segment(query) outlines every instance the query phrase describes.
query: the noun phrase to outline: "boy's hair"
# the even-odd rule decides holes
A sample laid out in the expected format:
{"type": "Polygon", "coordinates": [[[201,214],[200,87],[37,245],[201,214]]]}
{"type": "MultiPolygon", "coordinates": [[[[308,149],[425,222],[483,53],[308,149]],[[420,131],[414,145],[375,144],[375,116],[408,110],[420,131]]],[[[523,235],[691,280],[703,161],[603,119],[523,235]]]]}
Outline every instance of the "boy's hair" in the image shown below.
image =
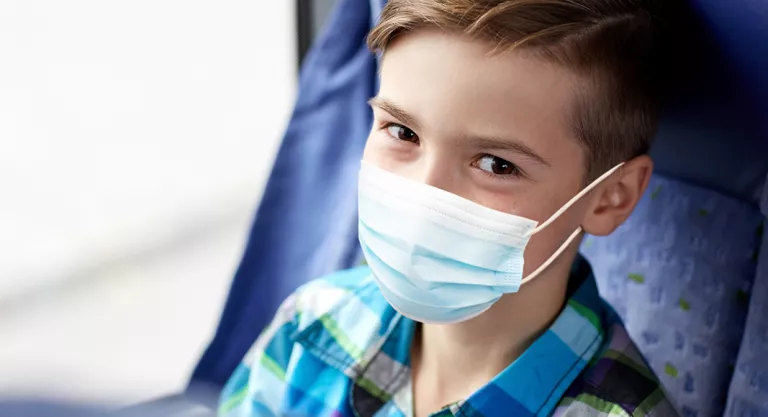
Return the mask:
{"type": "MultiPolygon", "coordinates": [[[[412,31],[425,28],[435,28],[489,41],[496,52],[523,49],[547,61],[559,64],[585,80],[569,115],[569,121],[586,155],[588,179],[593,179],[618,163],[646,153],[656,132],[663,100],[662,95],[670,86],[662,80],[662,68],[668,75],[672,64],[665,62],[671,39],[663,39],[659,6],[652,0],[390,0],[382,11],[380,22],[368,35],[368,47],[375,52],[383,53],[395,38],[412,31]]],[[[676,0],[659,0],[670,4],[676,0]]]]}

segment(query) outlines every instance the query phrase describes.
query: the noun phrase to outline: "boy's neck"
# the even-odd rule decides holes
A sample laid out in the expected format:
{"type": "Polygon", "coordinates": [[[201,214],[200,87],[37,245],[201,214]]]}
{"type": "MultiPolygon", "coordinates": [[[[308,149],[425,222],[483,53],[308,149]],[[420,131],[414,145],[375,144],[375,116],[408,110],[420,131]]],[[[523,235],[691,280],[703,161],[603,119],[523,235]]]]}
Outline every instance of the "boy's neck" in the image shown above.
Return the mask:
{"type": "Polygon", "coordinates": [[[543,274],[521,288],[518,293],[505,295],[485,313],[468,321],[449,325],[422,324],[415,336],[412,351],[414,412],[416,417],[425,417],[447,405],[467,398],[474,392],[485,385],[523,353],[549,326],[559,313],[564,303],[571,263],[556,262],[543,274]]]}

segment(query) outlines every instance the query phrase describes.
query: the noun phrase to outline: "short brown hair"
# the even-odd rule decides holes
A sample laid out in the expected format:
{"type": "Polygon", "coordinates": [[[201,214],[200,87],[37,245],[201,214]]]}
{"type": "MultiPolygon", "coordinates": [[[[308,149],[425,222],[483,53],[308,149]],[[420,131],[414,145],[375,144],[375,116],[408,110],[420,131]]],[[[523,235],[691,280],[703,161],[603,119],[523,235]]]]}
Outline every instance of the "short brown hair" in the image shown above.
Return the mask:
{"type": "MultiPolygon", "coordinates": [[[[595,178],[615,164],[646,153],[656,133],[662,102],[661,94],[668,86],[662,81],[661,72],[663,58],[662,26],[660,4],[652,4],[655,0],[390,0],[382,11],[380,22],[368,35],[368,45],[371,50],[382,53],[396,37],[421,28],[437,28],[488,41],[495,45],[495,52],[523,48],[548,61],[562,65],[588,81],[578,95],[569,117],[576,136],[585,152],[588,178],[595,178]]],[[[676,0],[660,0],[668,3],[676,0]]]]}

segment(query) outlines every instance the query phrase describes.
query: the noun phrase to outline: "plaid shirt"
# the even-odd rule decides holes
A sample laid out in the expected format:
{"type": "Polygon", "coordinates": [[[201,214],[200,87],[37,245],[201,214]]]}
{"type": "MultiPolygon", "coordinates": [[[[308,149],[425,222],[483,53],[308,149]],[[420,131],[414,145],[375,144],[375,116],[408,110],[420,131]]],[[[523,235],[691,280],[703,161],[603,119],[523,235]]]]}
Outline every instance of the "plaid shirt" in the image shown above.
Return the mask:
{"type": "MultiPolygon", "coordinates": [[[[305,285],[284,302],[272,323],[255,343],[224,389],[219,408],[219,416],[333,416],[410,416],[412,412],[411,381],[409,364],[411,340],[416,324],[393,310],[381,295],[367,268],[363,267],[337,273],[305,285]]],[[[589,265],[580,258],[573,266],[567,303],[550,328],[515,361],[486,385],[466,399],[446,407],[432,416],[490,417],[495,416],[674,416],[678,415],[615,313],[600,298],[589,265]]]]}

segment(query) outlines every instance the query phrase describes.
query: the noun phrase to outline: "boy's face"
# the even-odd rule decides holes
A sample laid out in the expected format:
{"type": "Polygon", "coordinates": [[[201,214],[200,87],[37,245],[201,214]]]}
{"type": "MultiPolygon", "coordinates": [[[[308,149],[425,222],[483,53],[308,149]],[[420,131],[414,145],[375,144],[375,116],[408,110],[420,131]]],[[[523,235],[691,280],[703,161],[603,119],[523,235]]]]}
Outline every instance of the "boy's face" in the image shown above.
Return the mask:
{"type": "MultiPolygon", "coordinates": [[[[372,101],[374,120],[364,155],[365,160],[396,174],[440,188],[490,208],[543,222],[582,189],[585,173],[584,155],[567,120],[579,81],[566,70],[519,52],[491,55],[492,44],[432,30],[423,30],[407,34],[389,46],[382,61],[380,93],[372,101]]],[[[587,208],[582,202],[572,207],[555,222],[533,237],[526,251],[526,275],[552,254],[581,223],[587,208]]]]}

